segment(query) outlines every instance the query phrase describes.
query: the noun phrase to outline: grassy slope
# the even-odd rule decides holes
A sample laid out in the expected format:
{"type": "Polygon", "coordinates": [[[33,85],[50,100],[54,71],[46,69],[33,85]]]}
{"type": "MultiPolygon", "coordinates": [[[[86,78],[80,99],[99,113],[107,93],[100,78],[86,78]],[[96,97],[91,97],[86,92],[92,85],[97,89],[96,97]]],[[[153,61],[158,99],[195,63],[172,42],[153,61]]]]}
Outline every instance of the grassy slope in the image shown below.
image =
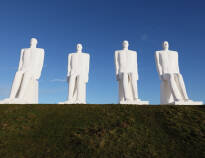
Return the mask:
{"type": "Polygon", "coordinates": [[[205,106],[131,106],[109,105],[21,105],[0,105],[0,158],[12,158],[16,157],[21,158],[62,158],[83,157],[90,158],[95,157],[99,158],[103,157],[118,158],[124,157],[137,158],[199,158],[205,157],[205,106]]]}

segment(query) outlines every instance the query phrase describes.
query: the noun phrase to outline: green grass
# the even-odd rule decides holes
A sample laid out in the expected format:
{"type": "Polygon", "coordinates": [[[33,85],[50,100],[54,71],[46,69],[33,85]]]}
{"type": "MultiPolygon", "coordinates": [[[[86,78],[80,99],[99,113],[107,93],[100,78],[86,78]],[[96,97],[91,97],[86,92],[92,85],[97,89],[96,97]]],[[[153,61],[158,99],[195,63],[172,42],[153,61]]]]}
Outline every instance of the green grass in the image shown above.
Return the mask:
{"type": "Polygon", "coordinates": [[[205,158],[205,106],[136,106],[106,105],[0,105],[0,158],[79,158],[151,158],[205,158]]]}

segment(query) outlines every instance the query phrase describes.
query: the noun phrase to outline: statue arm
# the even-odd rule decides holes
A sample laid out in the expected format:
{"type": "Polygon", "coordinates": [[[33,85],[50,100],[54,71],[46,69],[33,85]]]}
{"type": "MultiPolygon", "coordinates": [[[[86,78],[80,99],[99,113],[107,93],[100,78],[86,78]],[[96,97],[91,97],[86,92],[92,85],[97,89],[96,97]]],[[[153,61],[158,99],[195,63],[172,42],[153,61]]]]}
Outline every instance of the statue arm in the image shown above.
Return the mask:
{"type": "Polygon", "coordinates": [[[71,76],[70,75],[71,69],[71,54],[69,54],[68,57],[68,68],[67,77],[71,76]]]}
{"type": "Polygon", "coordinates": [[[23,63],[23,61],[22,61],[24,49],[21,49],[20,58],[20,60],[18,70],[19,72],[21,70],[23,63]]]}
{"type": "Polygon", "coordinates": [[[177,55],[177,71],[180,75],[179,65],[178,54],[176,51],[177,55]]]}
{"type": "Polygon", "coordinates": [[[42,51],[39,58],[38,64],[38,68],[36,78],[38,80],[40,78],[42,69],[43,67],[44,61],[44,57],[45,53],[43,49],[42,51]]]}
{"type": "Polygon", "coordinates": [[[137,52],[135,52],[136,54],[136,79],[138,80],[139,79],[138,72],[138,65],[137,52]]]}
{"type": "Polygon", "coordinates": [[[161,79],[162,74],[163,76],[162,69],[160,62],[159,56],[159,52],[155,52],[155,60],[157,69],[160,79],[161,79]]]}
{"type": "Polygon", "coordinates": [[[90,59],[90,55],[88,53],[88,59],[87,66],[86,71],[87,69],[87,74],[89,74],[89,69],[90,59]]]}
{"type": "Polygon", "coordinates": [[[86,84],[88,82],[89,74],[89,68],[90,60],[90,56],[89,53],[87,57],[86,70],[85,68],[86,72],[86,84]]]}
{"type": "Polygon", "coordinates": [[[115,62],[116,74],[116,78],[119,74],[119,66],[118,57],[118,53],[119,52],[115,51],[115,62]]]}

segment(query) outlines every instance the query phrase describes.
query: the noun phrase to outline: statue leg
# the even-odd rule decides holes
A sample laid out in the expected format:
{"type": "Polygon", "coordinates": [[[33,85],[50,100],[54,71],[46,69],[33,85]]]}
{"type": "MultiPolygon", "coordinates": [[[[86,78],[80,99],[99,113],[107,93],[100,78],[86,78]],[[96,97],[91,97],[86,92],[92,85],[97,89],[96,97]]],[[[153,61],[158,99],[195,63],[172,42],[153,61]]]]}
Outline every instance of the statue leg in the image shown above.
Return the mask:
{"type": "Polygon", "coordinates": [[[68,100],[71,101],[73,100],[74,92],[75,85],[76,81],[76,77],[77,76],[73,75],[69,77],[69,93],[68,100]]]}
{"type": "Polygon", "coordinates": [[[130,75],[131,79],[132,88],[134,96],[134,99],[138,99],[138,94],[137,83],[136,76],[133,74],[130,75]]]}
{"type": "Polygon", "coordinates": [[[86,83],[83,83],[82,87],[83,86],[82,90],[83,88],[83,94],[82,103],[85,104],[86,104],[86,83]]]}
{"type": "Polygon", "coordinates": [[[10,95],[10,97],[8,98],[13,99],[16,97],[18,91],[21,84],[23,73],[19,71],[19,72],[16,73],[14,79],[11,90],[10,95]]]}
{"type": "Polygon", "coordinates": [[[85,84],[82,76],[79,75],[77,78],[77,100],[81,103],[85,102],[84,101],[84,96],[83,98],[84,94],[84,84],[85,84]]]}
{"type": "Polygon", "coordinates": [[[171,89],[170,88],[168,81],[161,81],[160,88],[160,104],[168,104],[174,102],[174,100],[171,89]]]}
{"type": "Polygon", "coordinates": [[[181,74],[176,74],[179,84],[179,86],[183,95],[186,100],[188,100],[189,99],[187,94],[184,82],[183,78],[181,74]]]}
{"type": "Polygon", "coordinates": [[[173,74],[168,74],[168,83],[174,98],[174,100],[180,100],[181,99],[181,95],[175,80],[175,75],[173,74]]]}
{"type": "Polygon", "coordinates": [[[125,100],[124,95],[123,88],[123,84],[122,79],[118,81],[119,83],[118,82],[119,86],[118,84],[119,88],[118,91],[119,99],[119,103],[124,101],[125,100]]]}
{"type": "Polygon", "coordinates": [[[128,74],[123,73],[122,76],[123,84],[123,88],[125,99],[125,100],[129,100],[129,89],[128,85],[129,87],[128,82],[128,74]]]}
{"type": "Polygon", "coordinates": [[[17,97],[22,98],[23,98],[25,93],[26,93],[26,90],[32,77],[33,76],[29,73],[24,73],[23,78],[20,89],[19,96],[17,97]]]}

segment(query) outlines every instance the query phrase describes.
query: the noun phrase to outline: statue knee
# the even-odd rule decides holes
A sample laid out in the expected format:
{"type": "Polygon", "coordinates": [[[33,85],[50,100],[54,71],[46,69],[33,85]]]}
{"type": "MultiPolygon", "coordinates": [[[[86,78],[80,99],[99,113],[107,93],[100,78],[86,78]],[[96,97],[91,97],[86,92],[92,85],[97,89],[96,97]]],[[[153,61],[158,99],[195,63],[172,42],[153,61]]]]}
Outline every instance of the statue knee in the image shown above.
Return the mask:
{"type": "Polygon", "coordinates": [[[23,74],[21,71],[17,71],[15,75],[16,76],[22,76],[23,74]]]}
{"type": "Polygon", "coordinates": [[[177,74],[178,77],[181,78],[182,78],[182,75],[181,74],[177,74]]]}
{"type": "Polygon", "coordinates": [[[176,79],[181,79],[179,80],[183,79],[181,74],[177,73],[175,73],[174,76],[176,79]]]}
{"type": "Polygon", "coordinates": [[[27,72],[25,73],[24,74],[24,78],[28,79],[32,77],[32,74],[28,72],[27,72]]]}
{"type": "Polygon", "coordinates": [[[138,75],[136,73],[132,73],[131,75],[131,79],[134,81],[138,80],[138,75]]]}

